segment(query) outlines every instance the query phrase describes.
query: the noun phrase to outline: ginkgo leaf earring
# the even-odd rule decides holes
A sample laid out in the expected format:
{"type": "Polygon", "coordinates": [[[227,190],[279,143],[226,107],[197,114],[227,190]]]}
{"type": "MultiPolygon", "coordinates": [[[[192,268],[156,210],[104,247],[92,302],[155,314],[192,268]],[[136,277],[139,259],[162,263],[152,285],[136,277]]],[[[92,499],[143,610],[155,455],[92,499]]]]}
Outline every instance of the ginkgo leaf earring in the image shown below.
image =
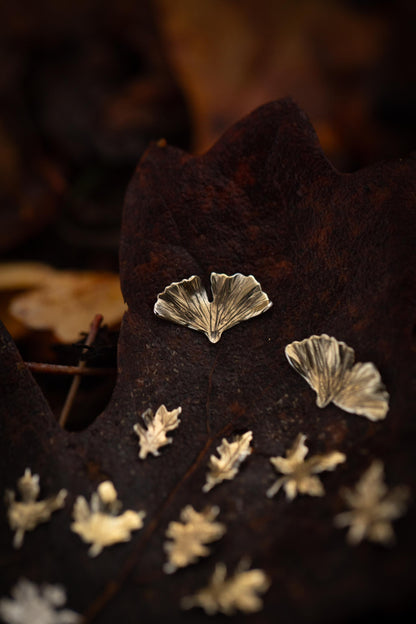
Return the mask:
{"type": "Polygon", "coordinates": [[[346,411],[364,416],[373,421],[384,419],[388,411],[388,401],[389,397],[377,368],[371,362],[359,363],[354,364],[355,353],[352,348],[330,336],[324,334],[320,336],[314,335],[302,341],[296,341],[286,346],[285,353],[288,360],[292,367],[304,378],[317,394],[316,402],[318,406],[323,408],[331,402],[346,411]]]}
{"type": "Polygon", "coordinates": [[[212,272],[211,277],[211,286],[213,301],[209,301],[206,291],[199,277],[194,275],[179,282],[174,282],[165,288],[163,292],[158,295],[154,308],[154,313],[160,317],[204,333],[212,343],[218,342],[223,332],[240,322],[256,316],[270,308],[272,304],[267,295],[263,292],[259,283],[252,275],[246,276],[239,273],[229,276],[212,272]]]}

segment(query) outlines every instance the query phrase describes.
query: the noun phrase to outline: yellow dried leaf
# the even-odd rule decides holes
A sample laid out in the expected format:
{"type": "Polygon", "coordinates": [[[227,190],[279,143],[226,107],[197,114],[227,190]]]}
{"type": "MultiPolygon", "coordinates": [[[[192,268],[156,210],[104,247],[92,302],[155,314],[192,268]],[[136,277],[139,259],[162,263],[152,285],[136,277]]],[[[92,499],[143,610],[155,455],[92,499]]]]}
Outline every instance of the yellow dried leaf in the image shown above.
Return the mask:
{"type": "Polygon", "coordinates": [[[244,434],[236,436],[231,444],[224,438],[221,443],[216,449],[220,456],[219,458],[214,455],[211,455],[208,466],[209,471],[206,478],[206,482],[202,491],[207,492],[224,480],[232,480],[237,473],[241,464],[252,451],[250,445],[253,435],[250,430],[244,434]]]}
{"type": "Polygon", "coordinates": [[[4,263],[0,264],[0,290],[25,290],[41,286],[53,276],[58,273],[51,267],[43,263],[37,262],[13,262],[11,263],[4,263]]]}
{"type": "Polygon", "coordinates": [[[66,343],[76,341],[79,337],[80,332],[88,330],[92,319],[97,312],[103,315],[105,323],[111,326],[117,325],[121,321],[125,308],[120,289],[119,278],[117,274],[92,272],[52,271],[42,285],[29,292],[18,295],[12,301],[10,305],[10,313],[28,327],[39,330],[51,330],[59,341],[66,343]]]}

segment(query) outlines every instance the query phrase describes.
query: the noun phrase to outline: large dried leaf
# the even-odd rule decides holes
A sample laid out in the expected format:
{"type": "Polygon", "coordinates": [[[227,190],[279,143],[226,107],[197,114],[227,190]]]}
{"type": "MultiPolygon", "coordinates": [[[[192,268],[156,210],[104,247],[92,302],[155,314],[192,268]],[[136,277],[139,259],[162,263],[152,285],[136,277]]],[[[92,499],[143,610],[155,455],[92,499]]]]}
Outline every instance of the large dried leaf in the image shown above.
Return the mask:
{"type": "Polygon", "coordinates": [[[416,262],[414,207],[416,163],[410,159],[382,163],[353,174],[341,175],[328,163],[304,114],[290,100],[267,104],[236,125],[206,154],[195,158],[169,146],[153,145],[143,158],[127,192],[120,253],[121,284],[128,306],[119,337],[119,378],[110,405],[85,432],[61,432],[39,390],[4,331],[2,335],[0,370],[1,396],[0,472],[3,489],[13,487],[27,465],[39,476],[46,493],[68,489],[68,503],[52,520],[26,535],[23,549],[15,552],[6,519],[0,515],[1,595],[7,595],[21,574],[35,582],[63,583],[68,592],[70,608],[99,624],[190,620],[202,624],[207,616],[200,610],[181,613],[180,600],[206,586],[215,562],[208,559],[170,576],[163,574],[165,530],[187,504],[201,510],[207,503],[219,506],[227,532],[215,549],[230,571],[245,554],[271,578],[272,590],[265,594],[263,610],[256,614],[256,624],[278,621],[285,624],[350,623],[390,609],[404,618],[414,592],[415,505],[395,524],[396,546],[381,553],[372,543],[349,549],[342,531],[335,529],[332,518],[344,510],[339,488],[356,483],[371,457],[381,457],[391,483],[412,485],[416,471],[414,416],[414,303],[412,269],[416,262]],[[380,423],[354,417],[330,404],[323,411],[314,404],[312,393],[287,364],[283,347],[300,337],[323,333],[340,337],[357,351],[361,361],[374,361],[392,397],[388,417],[380,423]],[[211,272],[254,274],[275,305],[253,322],[238,324],[214,345],[203,335],[162,321],[153,314],[154,299],[168,283],[196,274],[207,288],[211,272]],[[89,498],[100,482],[111,478],[126,509],[146,510],[144,530],[133,533],[130,543],[116,544],[95,559],[87,557],[87,547],[69,528],[75,497],[89,498]],[[301,497],[289,505],[283,496],[270,501],[265,495],[272,476],[268,457],[285,453],[300,430],[323,455],[335,448],[347,455],[348,463],[325,476],[326,497],[301,497]],[[133,425],[149,405],[181,406],[185,415],[172,445],[154,461],[139,461],[133,425]],[[234,481],[225,482],[206,494],[202,490],[208,462],[220,440],[252,430],[254,452],[234,481]]]}
{"type": "Polygon", "coordinates": [[[14,296],[9,305],[9,313],[28,328],[42,330],[51,330],[59,342],[73,342],[77,340],[80,332],[88,328],[97,310],[104,316],[104,321],[111,326],[119,324],[125,310],[125,306],[121,295],[118,275],[106,272],[94,272],[56,271],[44,265],[36,267],[25,265],[20,272],[17,264],[4,268],[4,275],[1,281],[10,287],[14,277],[16,289],[24,285],[33,289],[14,296]],[[23,280],[26,271],[26,284],[23,280]],[[12,270],[8,276],[8,268],[12,270]]]}

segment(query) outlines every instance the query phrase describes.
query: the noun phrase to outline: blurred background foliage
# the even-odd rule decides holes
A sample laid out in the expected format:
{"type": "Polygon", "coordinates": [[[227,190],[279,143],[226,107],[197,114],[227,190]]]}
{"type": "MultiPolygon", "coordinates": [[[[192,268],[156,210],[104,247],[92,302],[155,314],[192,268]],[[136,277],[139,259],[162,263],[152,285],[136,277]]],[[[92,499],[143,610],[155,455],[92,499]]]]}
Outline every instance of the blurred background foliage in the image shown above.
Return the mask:
{"type": "Polygon", "coordinates": [[[17,0],[0,5],[0,250],[5,258],[41,259],[59,267],[116,269],[121,211],[126,186],[148,142],[165,138],[169,143],[196,153],[204,152],[235,121],[266,101],[291,95],[310,117],[326,154],[339,169],[349,172],[381,159],[407,155],[415,146],[415,77],[414,46],[416,7],[414,0],[135,0],[36,0],[17,0]]]}

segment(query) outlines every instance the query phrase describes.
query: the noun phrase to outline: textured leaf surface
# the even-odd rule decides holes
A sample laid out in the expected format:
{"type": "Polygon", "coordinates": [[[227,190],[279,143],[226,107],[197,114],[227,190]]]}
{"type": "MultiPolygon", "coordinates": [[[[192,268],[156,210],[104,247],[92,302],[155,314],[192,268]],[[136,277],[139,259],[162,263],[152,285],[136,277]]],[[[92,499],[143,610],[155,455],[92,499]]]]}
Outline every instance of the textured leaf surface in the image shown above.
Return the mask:
{"type": "Polygon", "coordinates": [[[0,516],[2,596],[23,576],[37,583],[60,583],[67,588],[71,608],[100,624],[148,622],[206,622],[206,615],[197,609],[188,614],[180,611],[180,600],[205,586],[215,567],[210,558],[168,577],[163,573],[165,529],[188,503],[201,510],[206,504],[219,505],[227,533],[215,547],[216,557],[232,570],[244,554],[270,577],[273,588],[264,596],[264,609],[256,615],[256,624],[278,621],[283,624],[356,622],[365,613],[404,613],[413,599],[416,507],[395,523],[397,545],[389,551],[366,543],[349,549],[343,532],[333,527],[333,517],[346,509],[338,493],[341,486],[354,486],[372,456],[384,461],[389,488],[402,483],[416,491],[414,352],[415,299],[411,267],[415,267],[415,160],[407,159],[377,165],[350,175],[339,174],[324,157],[306,116],[287,100],[265,105],[236,125],[206,155],[193,157],[171,147],[150,146],[133,177],[126,199],[120,257],[122,290],[128,305],[120,336],[118,383],[109,407],[85,432],[61,432],[31,375],[26,371],[8,336],[2,333],[0,373],[1,394],[0,471],[3,489],[12,488],[27,466],[37,473],[47,493],[68,489],[67,505],[47,524],[26,535],[23,549],[15,553],[5,517],[0,516]],[[308,385],[287,363],[283,347],[294,340],[321,333],[331,334],[354,348],[358,362],[374,361],[392,398],[387,419],[376,423],[344,412],[332,404],[320,410],[308,385]],[[197,273],[207,289],[210,272],[254,274],[273,302],[271,310],[251,322],[238,324],[215,345],[203,335],[157,319],[153,313],[155,297],[168,284],[197,273]],[[88,498],[104,479],[111,479],[125,508],[146,510],[145,526],[128,542],[104,551],[97,560],[89,559],[85,545],[70,529],[72,505],[78,494],[88,498]],[[269,456],[282,456],[300,430],[307,435],[311,455],[326,453],[335,448],[348,456],[348,462],[325,476],[325,498],[304,497],[289,504],[283,496],[268,500],[265,495],[271,479],[269,456]],[[155,461],[139,461],[133,427],[139,414],[162,405],[182,405],[183,418],[174,440],[155,461]],[[207,461],[221,440],[251,429],[255,448],[236,479],[203,494],[207,461]]]}

